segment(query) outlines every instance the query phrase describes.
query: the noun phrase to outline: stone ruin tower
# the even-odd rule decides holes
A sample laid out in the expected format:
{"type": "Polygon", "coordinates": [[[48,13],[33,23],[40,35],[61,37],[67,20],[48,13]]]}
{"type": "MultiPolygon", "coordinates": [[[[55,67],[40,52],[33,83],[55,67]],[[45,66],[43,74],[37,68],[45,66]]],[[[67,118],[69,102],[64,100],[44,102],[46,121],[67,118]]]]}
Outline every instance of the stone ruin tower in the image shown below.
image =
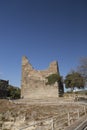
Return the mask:
{"type": "Polygon", "coordinates": [[[58,73],[59,75],[59,70],[57,62],[55,61],[50,64],[48,69],[44,70],[35,70],[32,66],[28,61],[28,60],[24,55],[22,58],[22,74],[21,89],[21,98],[38,98],[53,97],[59,97],[59,94],[61,90],[63,91],[63,89],[61,89],[60,88],[57,82],[53,85],[46,85],[47,79],[46,77],[52,74],[58,73]]]}

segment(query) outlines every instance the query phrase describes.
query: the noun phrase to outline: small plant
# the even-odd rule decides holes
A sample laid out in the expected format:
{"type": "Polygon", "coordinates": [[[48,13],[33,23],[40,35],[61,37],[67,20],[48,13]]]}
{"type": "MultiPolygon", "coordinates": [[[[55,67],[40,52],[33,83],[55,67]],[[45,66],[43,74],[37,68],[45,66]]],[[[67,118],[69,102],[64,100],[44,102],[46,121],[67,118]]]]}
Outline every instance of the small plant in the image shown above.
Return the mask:
{"type": "Polygon", "coordinates": [[[68,123],[66,122],[63,124],[66,126],[68,126],[68,123]]]}
{"type": "Polygon", "coordinates": [[[5,121],[5,117],[3,115],[1,120],[4,121],[5,121]]]}
{"type": "Polygon", "coordinates": [[[2,123],[0,123],[0,127],[2,127],[2,123]]]}
{"type": "Polygon", "coordinates": [[[87,95],[87,92],[85,92],[85,95],[87,95]]]}

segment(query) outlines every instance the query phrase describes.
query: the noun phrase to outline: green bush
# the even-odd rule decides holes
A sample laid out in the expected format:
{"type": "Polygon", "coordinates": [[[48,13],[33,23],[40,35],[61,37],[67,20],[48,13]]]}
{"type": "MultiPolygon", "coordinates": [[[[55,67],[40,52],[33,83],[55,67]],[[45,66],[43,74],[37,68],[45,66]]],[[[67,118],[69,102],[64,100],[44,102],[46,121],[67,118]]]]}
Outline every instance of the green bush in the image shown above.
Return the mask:
{"type": "Polygon", "coordinates": [[[20,98],[20,92],[21,94],[20,88],[9,85],[8,88],[8,93],[7,97],[9,97],[11,99],[16,99],[20,98]]]}
{"type": "Polygon", "coordinates": [[[48,85],[52,85],[56,83],[54,82],[58,82],[61,81],[61,77],[57,74],[53,74],[49,75],[48,77],[46,77],[48,80],[49,81],[45,84],[48,85]]]}

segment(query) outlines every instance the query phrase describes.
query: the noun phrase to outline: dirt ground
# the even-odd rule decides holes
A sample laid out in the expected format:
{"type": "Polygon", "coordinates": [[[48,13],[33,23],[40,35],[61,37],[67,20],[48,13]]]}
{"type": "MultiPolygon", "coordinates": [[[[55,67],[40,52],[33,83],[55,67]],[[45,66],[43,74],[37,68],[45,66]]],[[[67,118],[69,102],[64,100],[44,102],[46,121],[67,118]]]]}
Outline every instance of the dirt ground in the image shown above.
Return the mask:
{"type": "MultiPolygon", "coordinates": [[[[77,113],[79,110],[80,117],[83,116],[84,112],[84,106],[80,104],[79,105],[77,101],[76,103],[69,100],[53,99],[23,99],[11,101],[3,99],[0,99],[0,128],[3,129],[13,130],[16,127],[21,128],[25,127],[26,125],[30,125],[35,122],[41,122],[45,121],[41,127],[45,125],[44,123],[48,123],[47,125],[47,129],[45,130],[48,130],[48,126],[50,128],[49,130],[53,127],[51,127],[50,119],[53,119],[54,125],[55,130],[58,130],[58,127],[60,130],[60,127],[59,127],[61,124],[61,130],[65,129],[68,125],[68,113],[70,113],[70,120],[72,116],[72,120],[71,124],[76,120],[73,118],[77,118],[78,117],[78,113],[77,113]],[[15,123],[15,126],[14,125],[15,123]]],[[[36,125],[34,129],[35,130],[38,129],[39,125],[36,125]]],[[[33,130],[29,127],[30,129],[27,130],[33,130]]],[[[86,107],[86,111],[87,113],[87,109],[86,107]]],[[[33,125],[32,127],[34,127],[33,125]]]]}
{"type": "Polygon", "coordinates": [[[15,115],[18,116],[22,114],[23,116],[23,113],[26,117],[26,119],[33,118],[36,120],[44,119],[50,117],[52,117],[59,114],[60,115],[61,113],[65,113],[69,111],[73,111],[72,110],[74,111],[75,109],[79,109],[79,106],[71,103],[72,104],[63,104],[51,105],[50,103],[50,105],[46,103],[45,105],[43,104],[34,104],[36,105],[32,104],[21,104],[23,103],[19,104],[16,104],[12,102],[8,102],[10,101],[4,99],[0,99],[0,113],[6,113],[7,111],[11,111],[9,112],[14,114],[15,117],[15,115]]]}

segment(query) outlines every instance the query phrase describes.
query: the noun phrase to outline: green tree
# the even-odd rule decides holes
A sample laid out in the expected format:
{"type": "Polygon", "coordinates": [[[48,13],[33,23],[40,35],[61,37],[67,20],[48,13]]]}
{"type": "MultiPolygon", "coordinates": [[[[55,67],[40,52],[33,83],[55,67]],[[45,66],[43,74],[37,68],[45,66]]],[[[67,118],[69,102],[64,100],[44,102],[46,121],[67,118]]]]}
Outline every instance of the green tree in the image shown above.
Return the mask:
{"type": "Polygon", "coordinates": [[[57,74],[53,74],[49,75],[48,77],[46,77],[48,81],[47,81],[46,85],[52,85],[56,83],[54,82],[60,82],[62,78],[62,77],[57,74]]]}
{"type": "Polygon", "coordinates": [[[13,85],[9,85],[8,88],[8,92],[7,97],[11,98],[12,99],[16,99],[20,98],[20,88],[12,86],[13,85]]]}
{"type": "Polygon", "coordinates": [[[7,89],[9,81],[3,80],[0,79],[0,98],[6,98],[7,96],[7,89]]]}
{"type": "Polygon", "coordinates": [[[58,84],[58,92],[60,97],[63,96],[64,91],[63,84],[63,79],[60,75],[56,74],[52,74],[50,75],[47,77],[46,77],[48,81],[47,81],[46,85],[51,85],[55,84],[56,81],[58,84]]]}
{"type": "Polygon", "coordinates": [[[64,81],[66,89],[67,88],[71,88],[72,92],[76,86],[78,89],[83,88],[84,88],[85,82],[84,83],[84,78],[82,77],[80,73],[73,71],[69,74],[66,75],[68,76],[66,76],[64,81]]]}
{"type": "Polygon", "coordinates": [[[86,58],[82,58],[80,61],[80,65],[78,67],[78,71],[84,78],[87,83],[87,56],[86,58]]]}

